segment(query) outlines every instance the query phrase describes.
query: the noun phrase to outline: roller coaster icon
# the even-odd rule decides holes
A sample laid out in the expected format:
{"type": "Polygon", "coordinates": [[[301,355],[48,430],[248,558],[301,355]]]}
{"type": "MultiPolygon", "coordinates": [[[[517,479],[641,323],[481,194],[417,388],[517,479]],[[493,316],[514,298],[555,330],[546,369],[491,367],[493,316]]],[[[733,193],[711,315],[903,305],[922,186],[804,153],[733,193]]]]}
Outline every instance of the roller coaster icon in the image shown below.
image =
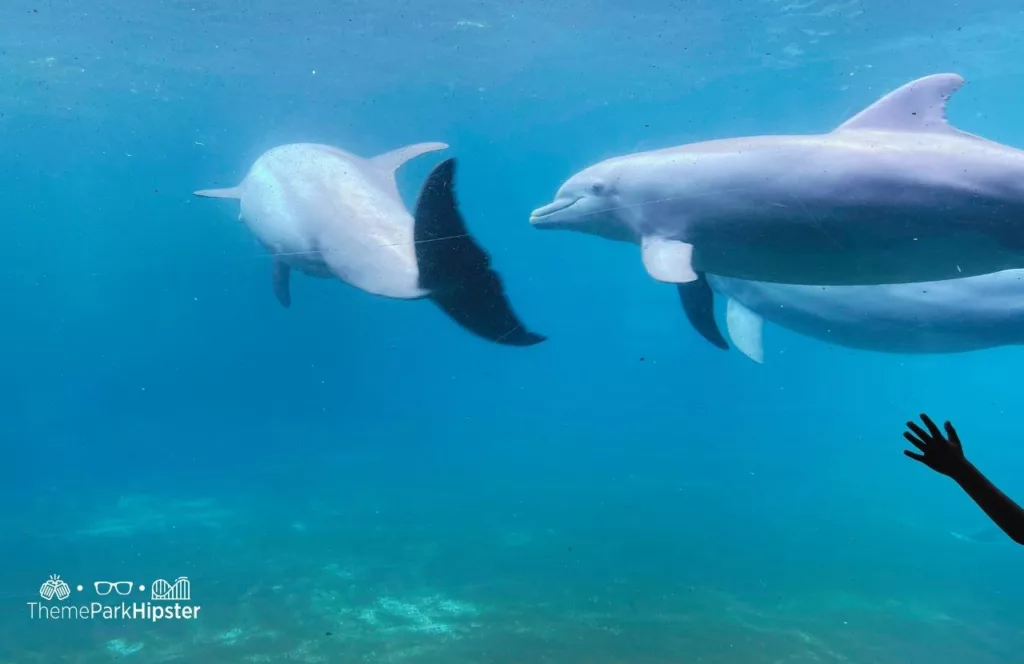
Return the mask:
{"type": "Polygon", "coordinates": [[[158,579],[153,582],[151,586],[151,599],[154,601],[189,601],[191,593],[190,583],[187,577],[179,577],[172,583],[162,579],[158,579]]]}

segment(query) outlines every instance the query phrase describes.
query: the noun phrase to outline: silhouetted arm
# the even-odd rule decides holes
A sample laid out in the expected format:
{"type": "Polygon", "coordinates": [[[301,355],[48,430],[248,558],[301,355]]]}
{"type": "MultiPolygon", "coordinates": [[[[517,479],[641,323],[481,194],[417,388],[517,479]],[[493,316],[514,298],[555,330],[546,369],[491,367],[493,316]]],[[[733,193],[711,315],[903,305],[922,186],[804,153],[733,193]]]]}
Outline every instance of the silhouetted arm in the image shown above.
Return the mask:
{"type": "Polygon", "coordinates": [[[913,422],[906,422],[911,432],[904,432],[904,437],[921,452],[904,451],[905,455],[956,481],[998,527],[1017,543],[1024,545],[1024,510],[995,486],[972,464],[966,459],[957,433],[949,421],[945,423],[946,437],[926,414],[921,414],[921,418],[929,432],[926,432],[913,422]]]}
{"type": "Polygon", "coordinates": [[[994,485],[975,466],[965,459],[963,467],[952,477],[999,528],[1018,544],[1024,545],[1024,510],[994,485]]]}

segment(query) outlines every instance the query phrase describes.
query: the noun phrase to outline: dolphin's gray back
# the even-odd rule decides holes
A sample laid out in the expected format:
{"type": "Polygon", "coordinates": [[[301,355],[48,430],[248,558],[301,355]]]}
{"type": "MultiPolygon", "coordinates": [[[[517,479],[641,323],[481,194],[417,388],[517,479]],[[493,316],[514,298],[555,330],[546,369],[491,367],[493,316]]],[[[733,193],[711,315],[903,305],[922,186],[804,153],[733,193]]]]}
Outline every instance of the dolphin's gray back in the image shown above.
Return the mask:
{"type": "Polygon", "coordinates": [[[933,279],[978,274],[1024,265],[1024,152],[963,134],[922,134],[859,130],[815,136],[770,136],[712,141],[634,156],[622,181],[639,235],[666,237],[695,245],[694,268],[722,275],[792,283],[896,283],[921,280],[919,275],[930,270],[933,279]],[[1007,224],[1007,219],[1021,219],[1021,224],[1007,224]]]}

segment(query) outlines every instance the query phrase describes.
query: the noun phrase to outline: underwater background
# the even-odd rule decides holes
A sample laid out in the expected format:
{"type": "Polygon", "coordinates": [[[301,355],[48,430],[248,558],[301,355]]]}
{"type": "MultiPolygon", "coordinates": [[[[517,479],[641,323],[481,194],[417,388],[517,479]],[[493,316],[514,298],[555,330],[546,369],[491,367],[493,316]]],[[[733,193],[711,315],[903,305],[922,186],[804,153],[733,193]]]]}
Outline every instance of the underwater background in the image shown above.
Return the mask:
{"type": "Polygon", "coordinates": [[[969,456],[1011,495],[1024,495],[1024,461],[1016,417],[1023,405],[1024,351],[1014,346],[958,355],[903,356],[846,350],[767,326],[764,366],[710,346],[688,326],[673,289],[646,276],[635,247],[572,234],[538,234],[527,219],[572,172],[612,155],[719,137],[828,131],[891,89],[920,76],[950,70],[968,80],[948,109],[956,127],[1024,148],[1024,10],[1004,0],[890,2],[879,0],[520,1],[6,0],[0,8],[0,184],[4,229],[0,499],[0,663],[160,662],[663,663],[1019,663],[1024,643],[1021,555],[1007,538],[986,536],[984,515],[950,482],[903,459],[902,424],[923,411],[955,422],[969,456]],[[500,347],[466,334],[429,303],[384,300],[332,281],[296,276],[290,310],[277,305],[270,288],[270,258],[237,219],[237,203],[194,198],[195,189],[235,186],[258,155],[277,144],[306,141],[332,144],[366,157],[422,141],[445,141],[449,150],[415,159],[397,172],[402,197],[411,206],[426,175],[441,158],[457,158],[457,191],[468,226],[492,256],[517,312],[549,341],[531,348],[500,347]],[[196,620],[51,620],[29,616],[42,584],[56,573],[84,598],[97,580],[189,579],[196,620]]]}

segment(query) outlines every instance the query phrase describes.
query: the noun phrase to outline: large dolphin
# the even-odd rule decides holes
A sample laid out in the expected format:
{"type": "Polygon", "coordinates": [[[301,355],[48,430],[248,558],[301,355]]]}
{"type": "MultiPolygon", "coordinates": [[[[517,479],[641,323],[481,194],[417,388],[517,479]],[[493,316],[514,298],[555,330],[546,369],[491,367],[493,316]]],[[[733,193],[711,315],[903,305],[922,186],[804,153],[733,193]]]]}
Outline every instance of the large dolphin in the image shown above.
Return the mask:
{"type": "Polygon", "coordinates": [[[554,202],[532,212],[530,222],[537,228],[574,230],[640,245],[645,270],[657,281],[688,285],[682,296],[698,309],[711,297],[703,273],[768,282],[813,285],[867,285],[934,281],[1024,268],[1024,152],[955,129],[945,118],[946,101],[964,82],[957,74],[937,74],[913,81],[888,94],[829,133],[821,135],[754,136],[710,141],[607,159],[571,177],[558,191],[554,202]]]}
{"type": "Polygon", "coordinates": [[[290,307],[290,271],[294,269],[315,277],[335,278],[371,294],[398,299],[430,298],[459,325],[484,339],[504,345],[527,346],[542,342],[546,338],[528,330],[513,312],[498,274],[491,269],[489,255],[471,237],[457,206],[453,187],[454,159],[445,160],[432,171],[421,189],[414,216],[405,208],[395,180],[395,170],[415,156],[449,147],[442,143],[424,143],[409,146],[367,159],[325,144],[288,144],[268,150],[256,160],[241,183],[234,188],[196,191],[197,196],[240,200],[240,218],[273,256],[273,291],[283,307],[290,307]]]}
{"type": "MultiPolygon", "coordinates": [[[[1024,343],[1024,270],[1008,270],[992,274],[924,283],[866,286],[808,286],[760,282],[708,275],[708,282],[715,291],[727,297],[726,320],[729,337],[739,350],[758,363],[763,362],[763,320],[768,321],[803,335],[847,347],[889,353],[956,353],[1024,343]]],[[[716,325],[712,316],[694,324],[702,334],[716,325]]]]}

